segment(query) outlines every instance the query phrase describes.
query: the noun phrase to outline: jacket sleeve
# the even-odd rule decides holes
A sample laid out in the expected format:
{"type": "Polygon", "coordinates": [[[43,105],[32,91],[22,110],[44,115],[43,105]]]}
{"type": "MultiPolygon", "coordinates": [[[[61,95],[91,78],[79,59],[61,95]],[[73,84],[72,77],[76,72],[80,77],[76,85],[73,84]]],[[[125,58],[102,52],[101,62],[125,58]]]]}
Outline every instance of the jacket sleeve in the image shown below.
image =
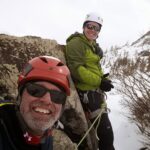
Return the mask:
{"type": "Polygon", "coordinates": [[[79,43],[78,39],[72,39],[71,41],[67,43],[66,48],[66,57],[68,66],[74,79],[75,79],[83,83],[94,86],[99,86],[101,81],[101,79],[99,75],[97,75],[86,68],[85,64],[86,50],[84,46],[84,42],[82,45],[82,42],[79,43]]]}

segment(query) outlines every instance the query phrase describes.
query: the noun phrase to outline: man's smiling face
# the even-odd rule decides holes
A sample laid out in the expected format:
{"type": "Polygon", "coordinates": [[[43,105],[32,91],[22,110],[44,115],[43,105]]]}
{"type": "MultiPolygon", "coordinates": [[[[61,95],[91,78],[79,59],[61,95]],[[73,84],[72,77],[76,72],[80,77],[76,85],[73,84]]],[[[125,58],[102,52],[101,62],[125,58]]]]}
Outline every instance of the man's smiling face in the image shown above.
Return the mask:
{"type": "MultiPolygon", "coordinates": [[[[47,92],[41,97],[35,97],[29,94],[26,88],[25,88],[22,94],[22,97],[20,105],[20,112],[25,122],[30,130],[34,133],[38,135],[42,135],[43,134],[45,130],[50,129],[59,118],[61,114],[62,108],[62,104],[57,104],[52,101],[51,93],[47,92]]],[[[55,85],[48,82],[42,81],[37,81],[39,82],[34,82],[48,89],[50,89],[60,91],[60,89],[55,85]]]]}

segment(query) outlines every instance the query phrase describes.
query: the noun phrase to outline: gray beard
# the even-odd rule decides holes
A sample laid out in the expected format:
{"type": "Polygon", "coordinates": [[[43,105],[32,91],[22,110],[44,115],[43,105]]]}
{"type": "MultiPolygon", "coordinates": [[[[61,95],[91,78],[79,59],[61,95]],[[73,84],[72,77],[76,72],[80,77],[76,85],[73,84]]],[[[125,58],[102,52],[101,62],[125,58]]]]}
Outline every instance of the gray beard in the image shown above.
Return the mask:
{"type": "Polygon", "coordinates": [[[54,124],[58,119],[57,115],[55,118],[50,117],[48,121],[44,121],[41,119],[42,120],[33,118],[32,117],[30,114],[27,114],[25,115],[21,113],[22,116],[24,121],[27,126],[28,130],[33,134],[38,135],[43,135],[45,131],[52,128],[54,124]]]}

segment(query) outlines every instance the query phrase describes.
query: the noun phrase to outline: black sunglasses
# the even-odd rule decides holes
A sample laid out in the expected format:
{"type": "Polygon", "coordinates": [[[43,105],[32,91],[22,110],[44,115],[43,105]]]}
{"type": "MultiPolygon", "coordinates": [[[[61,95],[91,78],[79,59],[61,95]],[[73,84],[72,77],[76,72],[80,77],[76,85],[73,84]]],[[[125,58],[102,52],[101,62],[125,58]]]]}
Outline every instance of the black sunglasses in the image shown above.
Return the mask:
{"type": "Polygon", "coordinates": [[[99,32],[101,28],[97,26],[95,26],[91,24],[86,23],[88,24],[84,25],[88,28],[86,29],[97,31],[95,32],[99,32]]]}
{"type": "Polygon", "coordinates": [[[65,92],[56,90],[51,90],[46,88],[41,85],[33,83],[27,83],[25,87],[26,87],[28,93],[32,96],[36,97],[40,97],[44,96],[48,91],[50,93],[51,99],[54,103],[61,104],[65,104],[66,98],[67,96],[65,92]]]}

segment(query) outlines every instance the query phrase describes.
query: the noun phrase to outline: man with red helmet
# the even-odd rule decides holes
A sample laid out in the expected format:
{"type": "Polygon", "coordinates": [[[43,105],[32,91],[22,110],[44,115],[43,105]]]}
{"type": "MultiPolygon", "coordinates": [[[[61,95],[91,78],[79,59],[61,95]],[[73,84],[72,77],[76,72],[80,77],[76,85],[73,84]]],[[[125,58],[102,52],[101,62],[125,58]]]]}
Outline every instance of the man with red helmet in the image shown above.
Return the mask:
{"type": "MultiPolygon", "coordinates": [[[[41,57],[36,57],[29,61],[25,66],[23,70],[19,76],[18,83],[18,95],[16,104],[12,103],[2,104],[0,108],[0,150],[53,150],[53,145],[52,130],[55,124],[58,120],[61,115],[66,99],[70,94],[70,90],[69,77],[70,73],[66,65],[65,65],[58,59],[53,57],[47,56],[39,56],[41,57]]],[[[71,141],[70,147],[76,147],[71,141]]]]}

